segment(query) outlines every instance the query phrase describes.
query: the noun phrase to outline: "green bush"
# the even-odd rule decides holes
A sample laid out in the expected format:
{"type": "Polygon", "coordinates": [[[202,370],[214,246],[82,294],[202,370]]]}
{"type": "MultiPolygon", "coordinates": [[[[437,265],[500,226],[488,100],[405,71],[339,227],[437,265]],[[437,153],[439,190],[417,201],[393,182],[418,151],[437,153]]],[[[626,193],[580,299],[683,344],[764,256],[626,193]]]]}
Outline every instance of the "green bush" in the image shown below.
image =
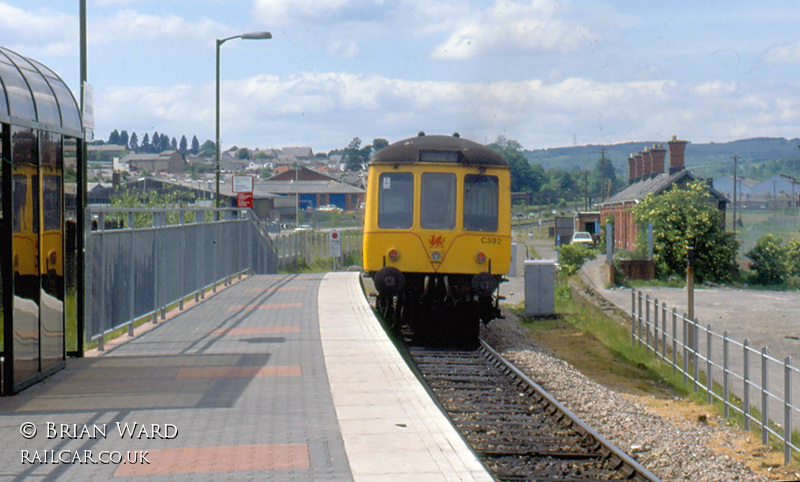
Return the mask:
{"type": "MultiPolygon", "coordinates": [[[[738,275],[735,261],[738,245],[732,234],[724,231],[721,211],[708,200],[708,187],[699,180],[682,187],[675,186],[667,192],[658,195],[648,194],[633,209],[636,222],[643,226],[652,223],[654,228],[654,251],[653,256],[657,276],[662,279],[674,274],[679,276],[686,270],[687,249],[693,246],[695,255],[694,262],[695,276],[699,282],[706,281],[726,282],[735,279],[738,275]]],[[[640,228],[639,233],[638,246],[643,249],[646,245],[646,228],[640,228]]]]}
{"type": "Polygon", "coordinates": [[[578,271],[583,264],[588,260],[592,260],[596,258],[596,251],[587,247],[586,245],[578,244],[569,244],[567,245],[563,245],[557,248],[559,262],[566,275],[571,275],[578,271]]]}
{"type": "Polygon", "coordinates": [[[785,246],[781,237],[769,234],[761,237],[757,240],[754,247],[745,254],[751,261],[752,272],[748,278],[751,283],[762,285],[780,285],[785,284],[789,287],[793,287],[798,284],[797,278],[800,277],[800,242],[792,239],[785,246]]]}

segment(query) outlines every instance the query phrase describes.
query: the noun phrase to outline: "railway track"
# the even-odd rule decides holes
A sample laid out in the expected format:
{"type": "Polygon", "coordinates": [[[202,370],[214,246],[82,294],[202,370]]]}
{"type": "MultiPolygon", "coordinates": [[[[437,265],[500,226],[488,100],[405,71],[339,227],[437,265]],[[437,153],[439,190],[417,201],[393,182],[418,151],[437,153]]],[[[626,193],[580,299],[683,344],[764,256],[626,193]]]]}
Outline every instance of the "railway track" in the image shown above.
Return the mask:
{"type": "Polygon", "coordinates": [[[407,349],[417,369],[463,436],[496,479],[504,481],[529,480],[635,480],[650,481],[658,479],[635,461],[581,421],[567,409],[485,343],[481,341],[481,348],[473,351],[432,349],[412,346],[407,349]]]}

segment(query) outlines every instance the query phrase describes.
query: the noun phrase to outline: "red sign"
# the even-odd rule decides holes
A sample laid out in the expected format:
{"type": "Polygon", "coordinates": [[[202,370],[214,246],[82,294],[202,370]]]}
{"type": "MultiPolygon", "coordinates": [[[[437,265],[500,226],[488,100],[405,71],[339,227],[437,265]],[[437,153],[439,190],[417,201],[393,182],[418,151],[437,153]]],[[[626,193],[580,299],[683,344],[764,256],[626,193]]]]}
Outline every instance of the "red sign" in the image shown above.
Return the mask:
{"type": "Polygon", "coordinates": [[[253,192],[237,192],[237,207],[242,208],[253,208],[253,192]]]}

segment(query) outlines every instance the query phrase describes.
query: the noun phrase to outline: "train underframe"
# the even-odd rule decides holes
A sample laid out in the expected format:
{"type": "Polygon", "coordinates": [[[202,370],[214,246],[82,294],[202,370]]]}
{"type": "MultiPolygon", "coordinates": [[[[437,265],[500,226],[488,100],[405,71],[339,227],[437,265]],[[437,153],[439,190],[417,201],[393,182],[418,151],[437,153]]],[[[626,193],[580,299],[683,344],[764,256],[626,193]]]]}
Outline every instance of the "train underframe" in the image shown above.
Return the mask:
{"type": "Polygon", "coordinates": [[[409,328],[412,343],[417,345],[457,347],[468,349],[477,348],[480,325],[501,317],[497,288],[503,280],[502,276],[485,272],[474,275],[467,274],[402,273],[395,268],[385,267],[372,276],[378,292],[376,307],[388,325],[398,333],[409,328]]]}

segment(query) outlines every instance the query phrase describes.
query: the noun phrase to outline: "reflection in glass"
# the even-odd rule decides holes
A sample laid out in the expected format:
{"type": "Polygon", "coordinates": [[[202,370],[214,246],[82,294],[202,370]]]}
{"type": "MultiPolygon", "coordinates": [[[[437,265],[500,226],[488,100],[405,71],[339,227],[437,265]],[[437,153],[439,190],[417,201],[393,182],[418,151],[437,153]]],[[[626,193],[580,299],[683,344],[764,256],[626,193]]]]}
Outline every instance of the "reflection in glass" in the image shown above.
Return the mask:
{"type": "Polygon", "coordinates": [[[426,229],[451,229],[455,228],[456,210],[456,175],[451,173],[429,173],[422,174],[420,214],[421,218],[421,228],[426,229]]]}
{"type": "Polygon", "coordinates": [[[464,180],[464,215],[463,224],[465,230],[474,231],[493,232],[497,230],[498,222],[498,178],[494,176],[467,174],[464,180]]]}
{"type": "Polygon", "coordinates": [[[34,130],[14,127],[12,131],[12,200],[13,232],[12,249],[14,276],[13,337],[13,350],[15,383],[37,374],[39,370],[39,277],[39,178],[38,169],[39,153],[38,138],[34,130]]]}
{"type": "Polygon", "coordinates": [[[379,180],[378,227],[384,229],[406,229],[411,227],[413,222],[413,210],[414,182],[412,173],[382,173],[379,180]]]}
{"type": "Polygon", "coordinates": [[[41,369],[44,370],[64,359],[64,295],[63,262],[62,185],[63,162],[61,135],[42,132],[40,136],[40,165],[42,184],[41,200],[42,214],[40,262],[41,271],[40,318],[41,369]]]}
{"type": "Polygon", "coordinates": [[[78,348],[77,287],[78,275],[77,254],[78,256],[77,203],[77,139],[68,137],[64,139],[63,162],[64,182],[63,186],[64,220],[64,259],[63,276],[65,288],[65,306],[66,352],[77,352],[78,348]]]}
{"type": "MultiPolygon", "coordinates": [[[[0,268],[0,362],[5,362],[5,327],[4,323],[3,288],[3,270],[0,268]]],[[[4,158],[3,146],[2,145],[5,138],[5,133],[6,125],[0,122],[0,158],[4,158]]],[[[0,266],[5,266],[5,257],[9,255],[8,250],[4,247],[0,251],[0,266]]],[[[0,200],[2,200],[3,188],[3,173],[4,169],[0,165],[0,200]]],[[[0,201],[0,226],[3,225],[4,216],[3,207],[4,203],[0,201]]],[[[0,385],[4,376],[3,363],[0,363],[0,385]]],[[[3,89],[0,85],[0,97],[3,97],[3,89]]],[[[3,107],[4,98],[0,103],[0,108],[3,107]]],[[[3,245],[7,244],[7,240],[3,239],[3,245]]]]}

